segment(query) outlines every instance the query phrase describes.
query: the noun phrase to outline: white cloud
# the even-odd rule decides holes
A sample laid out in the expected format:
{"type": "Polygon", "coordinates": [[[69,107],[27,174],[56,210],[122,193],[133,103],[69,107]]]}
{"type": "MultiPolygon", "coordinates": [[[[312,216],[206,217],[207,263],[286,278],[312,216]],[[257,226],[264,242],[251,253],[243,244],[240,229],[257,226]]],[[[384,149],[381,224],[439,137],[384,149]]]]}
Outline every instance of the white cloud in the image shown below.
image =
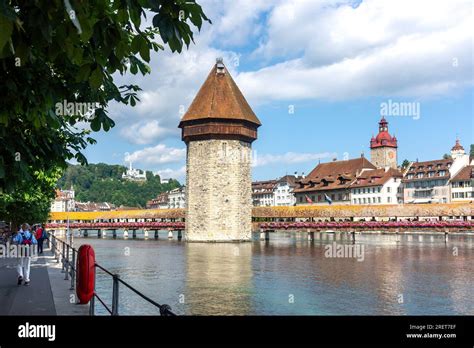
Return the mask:
{"type": "Polygon", "coordinates": [[[124,159],[125,162],[131,161],[135,163],[150,165],[158,165],[179,162],[185,158],[186,150],[185,148],[175,148],[169,147],[163,144],[159,144],[152,147],[148,147],[134,152],[130,154],[126,152],[124,159]]]}
{"type": "Polygon", "coordinates": [[[161,126],[159,120],[152,120],[154,121],[143,122],[143,121],[121,129],[120,131],[121,135],[122,135],[132,143],[139,144],[148,144],[164,138],[166,136],[174,133],[178,134],[178,129],[174,130],[170,128],[166,128],[161,126]]]}
{"type": "Polygon", "coordinates": [[[272,154],[262,154],[264,155],[257,154],[253,154],[253,165],[256,167],[269,165],[273,164],[277,164],[281,165],[290,164],[300,163],[311,162],[326,158],[333,158],[337,157],[337,153],[331,153],[327,152],[321,153],[304,153],[286,152],[288,153],[276,155],[272,154]]]}
{"type": "Polygon", "coordinates": [[[238,1],[230,0],[226,1],[219,0],[203,1],[201,3],[206,14],[210,10],[209,15],[214,24],[209,28],[212,32],[211,36],[223,46],[239,46],[247,44],[249,39],[257,37],[262,33],[263,25],[260,21],[260,15],[272,7],[278,2],[265,0],[250,0],[238,1]]]}
{"type": "Polygon", "coordinates": [[[175,169],[165,168],[167,169],[164,169],[158,170],[154,173],[160,175],[160,178],[171,178],[179,180],[180,182],[184,182],[185,178],[186,171],[186,167],[182,166],[181,168],[175,169]]]}
{"type": "Polygon", "coordinates": [[[129,142],[141,144],[153,144],[179,134],[178,123],[211,69],[216,57],[223,56],[229,70],[251,104],[299,100],[346,100],[371,96],[418,98],[450,94],[473,83],[472,39],[472,10],[470,1],[446,1],[366,0],[355,6],[353,0],[307,0],[292,0],[266,1],[257,0],[229,1],[202,0],[203,11],[214,21],[212,25],[204,24],[201,33],[195,33],[195,44],[180,54],[172,54],[167,50],[152,54],[152,74],[146,77],[129,75],[117,77],[117,83],[138,84],[144,89],[139,95],[141,101],[135,107],[115,105],[111,107],[111,117],[115,120],[122,136],[129,142]],[[242,54],[247,63],[253,59],[258,67],[239,73],[233,61],[242,54]],[[239,49],[246,45],[257,47],[250,55],[239,49]]]}
{"type": "Polygon", "coordinates": [[[281,62],[257,70],[239,74],[236,80],[250,100],[267,102],[273,100],[306,99],[344,100],[353,98],[382,95],[420,97],[451,93],[456,89],[473,84],[472,39],[472,5],[466,1],[391,1],[371,0],[363,1],[357,8],[347,5],[329,6],[332,2],[306,1],[285,1],[274,8],[269,15],[267,36],[252,56],[269,59],[280,57],[281,62]],[[278,88],[266,88],[266,86],[278,86],[278,88]],[[453,66],[456,59],[459,66],[453,66]]]}

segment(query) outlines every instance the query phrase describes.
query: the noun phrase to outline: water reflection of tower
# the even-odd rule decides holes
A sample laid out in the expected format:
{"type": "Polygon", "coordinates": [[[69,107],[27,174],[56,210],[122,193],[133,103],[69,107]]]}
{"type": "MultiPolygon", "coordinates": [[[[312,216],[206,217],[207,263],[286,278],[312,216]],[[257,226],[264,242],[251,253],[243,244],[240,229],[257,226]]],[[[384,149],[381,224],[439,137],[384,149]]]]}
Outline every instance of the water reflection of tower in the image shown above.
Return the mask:
{"type": "Polygon", "coordinates": [[[373,267],[372,274],[376,291],[375,295],[377,298],[375,311],[377,315],[396,314],[401,315],[406,314],[406,307],[404,304],[407,300],[406,285],[406,281],[404,273],[404,260],[406,257],[406,251],[403,247],[387,244],[383,246],[373,246],[373,257],[370,261],[373,267]]]}
{"type": "Polygon", "coordinates": [[[241,315],[252,314],[251,302],[252,270],[251,264],[252,254],[252,243],[229,244],[187,243],[185,247],[186,257],[186,281],[185,296],[186,314],[201,315],[241,315]]]}

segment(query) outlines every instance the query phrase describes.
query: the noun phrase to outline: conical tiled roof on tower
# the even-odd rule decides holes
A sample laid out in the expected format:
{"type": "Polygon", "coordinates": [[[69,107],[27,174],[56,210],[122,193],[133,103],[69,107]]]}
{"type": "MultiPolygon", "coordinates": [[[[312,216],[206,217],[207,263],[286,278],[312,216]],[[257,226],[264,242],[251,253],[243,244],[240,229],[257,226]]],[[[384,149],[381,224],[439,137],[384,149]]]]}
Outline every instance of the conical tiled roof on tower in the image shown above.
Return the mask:
{"type": "Polygon", "coordinates": [[[455,145],[452,147],[451,151],[464,151],[464,149],[462,145],[461,145],[459,140],[457,137],[455,145]]]}
{"type": "Polygon", "coordinates": [[[261,124],[259,120],[252,110],[248,103],[222,62],[222,60],[218,59],[187,111],[181,120],[179,127],[182,128],[182,136],[184,141],[196,139],[223,138],[221,137],[238,138],[248,141],[252,141],[256,139],[256,130],[261,124]]]}

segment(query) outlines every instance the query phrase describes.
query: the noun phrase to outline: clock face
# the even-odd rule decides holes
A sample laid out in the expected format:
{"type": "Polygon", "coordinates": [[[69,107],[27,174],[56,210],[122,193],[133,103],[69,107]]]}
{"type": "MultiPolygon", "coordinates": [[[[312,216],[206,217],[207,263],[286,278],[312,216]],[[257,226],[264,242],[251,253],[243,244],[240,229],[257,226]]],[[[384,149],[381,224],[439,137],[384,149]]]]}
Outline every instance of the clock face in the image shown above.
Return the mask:
{"type": "Polygon", "coordinates": [[[389,158],[392,159],[395,157],[395,153],[393,151],[389,151],[388,154],[389,158]]]}

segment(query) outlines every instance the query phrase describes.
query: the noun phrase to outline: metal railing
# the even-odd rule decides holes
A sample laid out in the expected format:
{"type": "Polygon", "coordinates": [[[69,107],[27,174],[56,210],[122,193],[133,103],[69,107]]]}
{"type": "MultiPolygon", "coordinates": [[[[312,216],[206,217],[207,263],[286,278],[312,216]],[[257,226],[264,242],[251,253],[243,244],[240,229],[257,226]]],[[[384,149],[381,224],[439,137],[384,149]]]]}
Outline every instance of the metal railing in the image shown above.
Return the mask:
{"type": "MultiPolygon", "coordinates": [[[[95,263],[96,270],[99,269],[112,277],[113,281],[112,294],[112,302],[111,306],[107,305],[103,299],[97,294],[95,287],[95,278],[94,281],[94,292],[89,307],[89,314],[93,316],[95,313],[95,298],[99,301],[109,314],[114,316],[119,315],[119,285],[122,284],[136,294],[154,306],[158,308],[161,316],[173,316],[177,315],[173,313],[170,306],[166,304],[159,304],[142,293],[120,278],[119,274],[115,274],[111,272],[97,263],[95,263]]],[[[47,239],[50,247],[58,263],[62,261],[62,272],[65,273],[65,280],[70,280],[71,282],[70,290],[75,290],[76,272],[77,274],[76,263],[78,250],[65,241],[60,239],[50,232],[47,239]]]]}

